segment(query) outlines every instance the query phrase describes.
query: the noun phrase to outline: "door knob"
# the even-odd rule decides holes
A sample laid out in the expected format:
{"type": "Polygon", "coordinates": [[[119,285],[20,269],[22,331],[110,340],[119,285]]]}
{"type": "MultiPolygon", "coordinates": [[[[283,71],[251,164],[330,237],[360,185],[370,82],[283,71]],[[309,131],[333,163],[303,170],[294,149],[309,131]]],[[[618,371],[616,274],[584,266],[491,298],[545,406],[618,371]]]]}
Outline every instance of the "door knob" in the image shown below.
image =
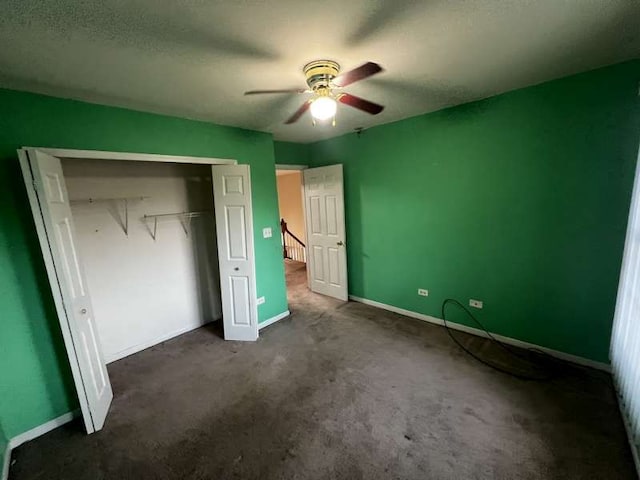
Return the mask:
{"type": "Polygon", "coordinates": [[[86,308],[82,308],[84,309],[81,309],[81,314],[83,314],[83,315],[87,313],[87,309],[86,308]]]}
{"type": "Polygon", "coordinates": [[[337,244],[339,246],[343,246],[344,244],[344,242],[340,241],[338,241],[337,244]]]}

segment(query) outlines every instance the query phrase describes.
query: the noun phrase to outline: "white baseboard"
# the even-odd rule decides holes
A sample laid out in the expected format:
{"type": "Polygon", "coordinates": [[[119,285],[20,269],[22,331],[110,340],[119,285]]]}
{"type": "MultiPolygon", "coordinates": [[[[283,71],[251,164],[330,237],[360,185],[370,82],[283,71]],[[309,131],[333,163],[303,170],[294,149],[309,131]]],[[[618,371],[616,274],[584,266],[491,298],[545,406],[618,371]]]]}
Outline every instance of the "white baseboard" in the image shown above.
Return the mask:
{"type": "MultiPolygon", "coordinates": [[[[0,480],[7,480],[10,466],[11,450],[27,442],[45,434],[56,428],[69,422],[80,415],[80,410],[75,411],[64,414],[17,436],[10,440],[4,453],[4,460],[3,469],[1,473],[0,480]]],[[[122,358],[164,341],[191,330],[201,327],[203,325],[197,325],[176,331],[147,343],[135,346],[120,353],[122,358]]],[[[266,327],[290,315],[290,310],[285,311],[259,324],[259,329],[266,327]]]]}
{"type": "MultiPolygon", "coordinates": [[[[202,323],[188,326],[153,339],[149,341],[141,343],[110,355],[105,355],[107,364],[111,363],[136,353],[183,334],[201,327],[211,322],[202,323]]],[[[258,328],[261,329],[270,325],[290,315],[289,309],[286,311],[258,324],[258,328]]]]}
{"type": "MultiPolygon", "coordinates": [[[[611,365],[552,349],[498,334],[490,333],[496,340],[509,345],[526,349],[534,348],[556,358],[584,366],[611,373],[611,365]]],[[[348,299],[358,302],[417,319],[441,326],[444,326],[444,320],[431,316],[411,311],[390,305],[356,296],[350,295],[348,299]]],[[[451,322],[446,322],[450,328],[481,337],[488,338],[487,333],[482,330],[451,322]]]]}
{"type": "Polygon", "coordinates": [[[14,449],[27,442],[43,435],[71,421],[75,418],[80,416],[80,410],[75,410],[62,415],[10,439],[5,450],[3,467],[0,478],[2,480],[8,480],[11,458],[11,451],[14,449]]]}
{"type": "Polygon", "coordinates": [[[19,435],[9,440],[9,449],[14,449],[27,442],[43,435],[71,421],[80,415],[80,410],[74,410],[51,420],[19,435]]]}
{"type": "Polygon", "coordinates": [[[262,322],[258,324],[258,328],[259,330],[271,325],[276,322],[289,316],[291,311],[287,310],[286,311],[281,313],[262,322]]]}
{"type": "Polygon", "coordinates": [[[3,467],[1,472],[0,473],[0,479],[3,480],[8,480],[9,470],[11,458],[11,448],[9,444],[8,443],[5,449],[6,450],[2,453],[3,455],[3,467]]]}
{"type": "Polygon", "coordinates": [[[211,322],[205,322],[187,326],[160,336],[148,341],[144,342],[138,344],[115,353],[109,355],[105,354],[105,362],[108,364],[116,361],[139,352],[163,342],[183,334],[194,330],[200,328],[209,323],[213,323],[211,322]]]}

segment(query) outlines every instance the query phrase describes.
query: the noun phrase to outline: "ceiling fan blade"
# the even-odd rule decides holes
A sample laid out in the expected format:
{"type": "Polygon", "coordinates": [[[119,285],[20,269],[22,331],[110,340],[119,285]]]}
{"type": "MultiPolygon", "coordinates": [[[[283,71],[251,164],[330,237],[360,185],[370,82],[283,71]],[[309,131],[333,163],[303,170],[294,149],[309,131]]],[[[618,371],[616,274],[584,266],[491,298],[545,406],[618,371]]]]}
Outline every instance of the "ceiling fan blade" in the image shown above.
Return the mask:
{"type": "Polygon", "coordinates": [[[309,90],[303,89],[281,89],[279,90],[254,90],[245,92],[244,95],[267,94],[285,94],[289,93],[300,94],[307,92],[309,90]]]}
{"type": "Polygon", "coordinates": [[[383,70],[381,66],[372,62],[368,62],[350,71],[341,74],[332,80],[332,84],[340,88],[369,77],[382,71],[383,70]]]}
{"type": "Polygon", "coordinates": [[[352,107],[366,112],[370,114],[374,115],[378,114],[384,110],[384,106],[377,104],[353,95],[345,93],[338,96],[338,101],[344,104],[352,107]]]}
{"type": "Polygon", "coordinates": [[[312,100],[307,100],[285,123],[286,124],[292,124],[296,122],[309,108],[312,102],[312,100]]]}

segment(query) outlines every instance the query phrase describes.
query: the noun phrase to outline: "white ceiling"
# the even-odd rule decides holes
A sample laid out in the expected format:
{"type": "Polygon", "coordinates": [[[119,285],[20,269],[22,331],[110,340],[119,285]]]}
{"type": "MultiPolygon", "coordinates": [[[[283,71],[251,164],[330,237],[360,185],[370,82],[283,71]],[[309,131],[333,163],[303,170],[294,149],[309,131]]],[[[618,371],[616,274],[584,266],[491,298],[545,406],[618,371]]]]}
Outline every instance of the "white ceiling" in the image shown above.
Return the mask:
{"type": "Polygon", "coordinates": [[[0,86],[167,114],[270,132],[279,140],[307,142],[342,134],[358,127],[369,127],[640,56],[640,0],[329,0],[321,1],[283,0],[83,0],[0,0],[0,86]],[[386,71],[345,90],[387,106],[384,112],[374,117],[340,105],[336,127],[311,125],[308,115],[292,126],[282,124],[303,101],[304,96],[243,96],[244,90],[305,87],[301,67],[309,61],[324,58],[337,60],[346,71],[370,60],[381,64],[386,71]]]}

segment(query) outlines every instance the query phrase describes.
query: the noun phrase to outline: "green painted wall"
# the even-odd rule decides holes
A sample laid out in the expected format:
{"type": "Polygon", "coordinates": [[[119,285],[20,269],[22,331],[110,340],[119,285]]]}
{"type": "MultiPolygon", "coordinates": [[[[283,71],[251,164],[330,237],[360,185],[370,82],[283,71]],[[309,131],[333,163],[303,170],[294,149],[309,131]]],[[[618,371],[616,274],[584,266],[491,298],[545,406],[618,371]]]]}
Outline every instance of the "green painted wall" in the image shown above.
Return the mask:
{"type": "Polygon", "coordinates": [[[17,159],[16,149],[23,146],[34,146],[233,158],[251,166],[258,296],[266,296],[266,303],[258,308],[261,321],[285,311],[287,305],[283,266],[278,236],[268,239],[262,239],[261,229],[269,225],[277,233],[279,225],[274,165],[274,149],[271,135],[206,123],[0,89],[0,349],[2,356],[0,367],[0,417],[9,438],[72,410],[77,401],[53,305],[17,159]]]}
{"type": "Polygon", "coordinates": [[[235,158],[252,166],[258,294],[268,299],[260,309],[261,321],[287,309],[279,239],[261,239],[261,227],[279,228],[274,170],[274,148],[278,163],[345,164],[350,293],[438,317],[442,298],[482,298],[486,308],[477,315],[492,331],[600,361],[607,361],[608,345],[640,129],[640,116],[637,93],[640,64],[639,60],[556,81],[372,129],[358,136],[350,135],[306,146],[272,141],[271,135],[199,122],[0,89],[0,327],[0,419],[9,438],[76,408],[76,399],[14,150],[23,145],[235,158]],[[431,290],[428,298],[416,296],[418,286],[431,290]]]}
{"type": "MultiPolygon", "coordinates": [[[[593,71],[383,126],[310,145],[312,165],[344,163],[345,172],[349,289],[351,294],[441,318],[441,302],[450,296],[467,303],[469,298],[483,299],[485,306],[476,316],[493,332],[606,363],[640,130],[639,90],[640,60],[593,71]],[[418,287],[429,289],[429,297],[417,297],[418,287]]],[[[461,315],[454,320],[469,325],[461,315]]]]}
{"type": "Polygon", "coordinates": [[[0,472],[4,472],[4,465],[6,449],[8,448],[8,438],[3,427],[2,422],[0,422],[0,472]]]}
{"type": "Polygon", "coordinates": [[[300,165],[308,165],[311,160],[310,157],[310,146],[307,144],[294,143],[290,142],[275,141],[274,146],[276,162],[277,164],[300,165]]]}

